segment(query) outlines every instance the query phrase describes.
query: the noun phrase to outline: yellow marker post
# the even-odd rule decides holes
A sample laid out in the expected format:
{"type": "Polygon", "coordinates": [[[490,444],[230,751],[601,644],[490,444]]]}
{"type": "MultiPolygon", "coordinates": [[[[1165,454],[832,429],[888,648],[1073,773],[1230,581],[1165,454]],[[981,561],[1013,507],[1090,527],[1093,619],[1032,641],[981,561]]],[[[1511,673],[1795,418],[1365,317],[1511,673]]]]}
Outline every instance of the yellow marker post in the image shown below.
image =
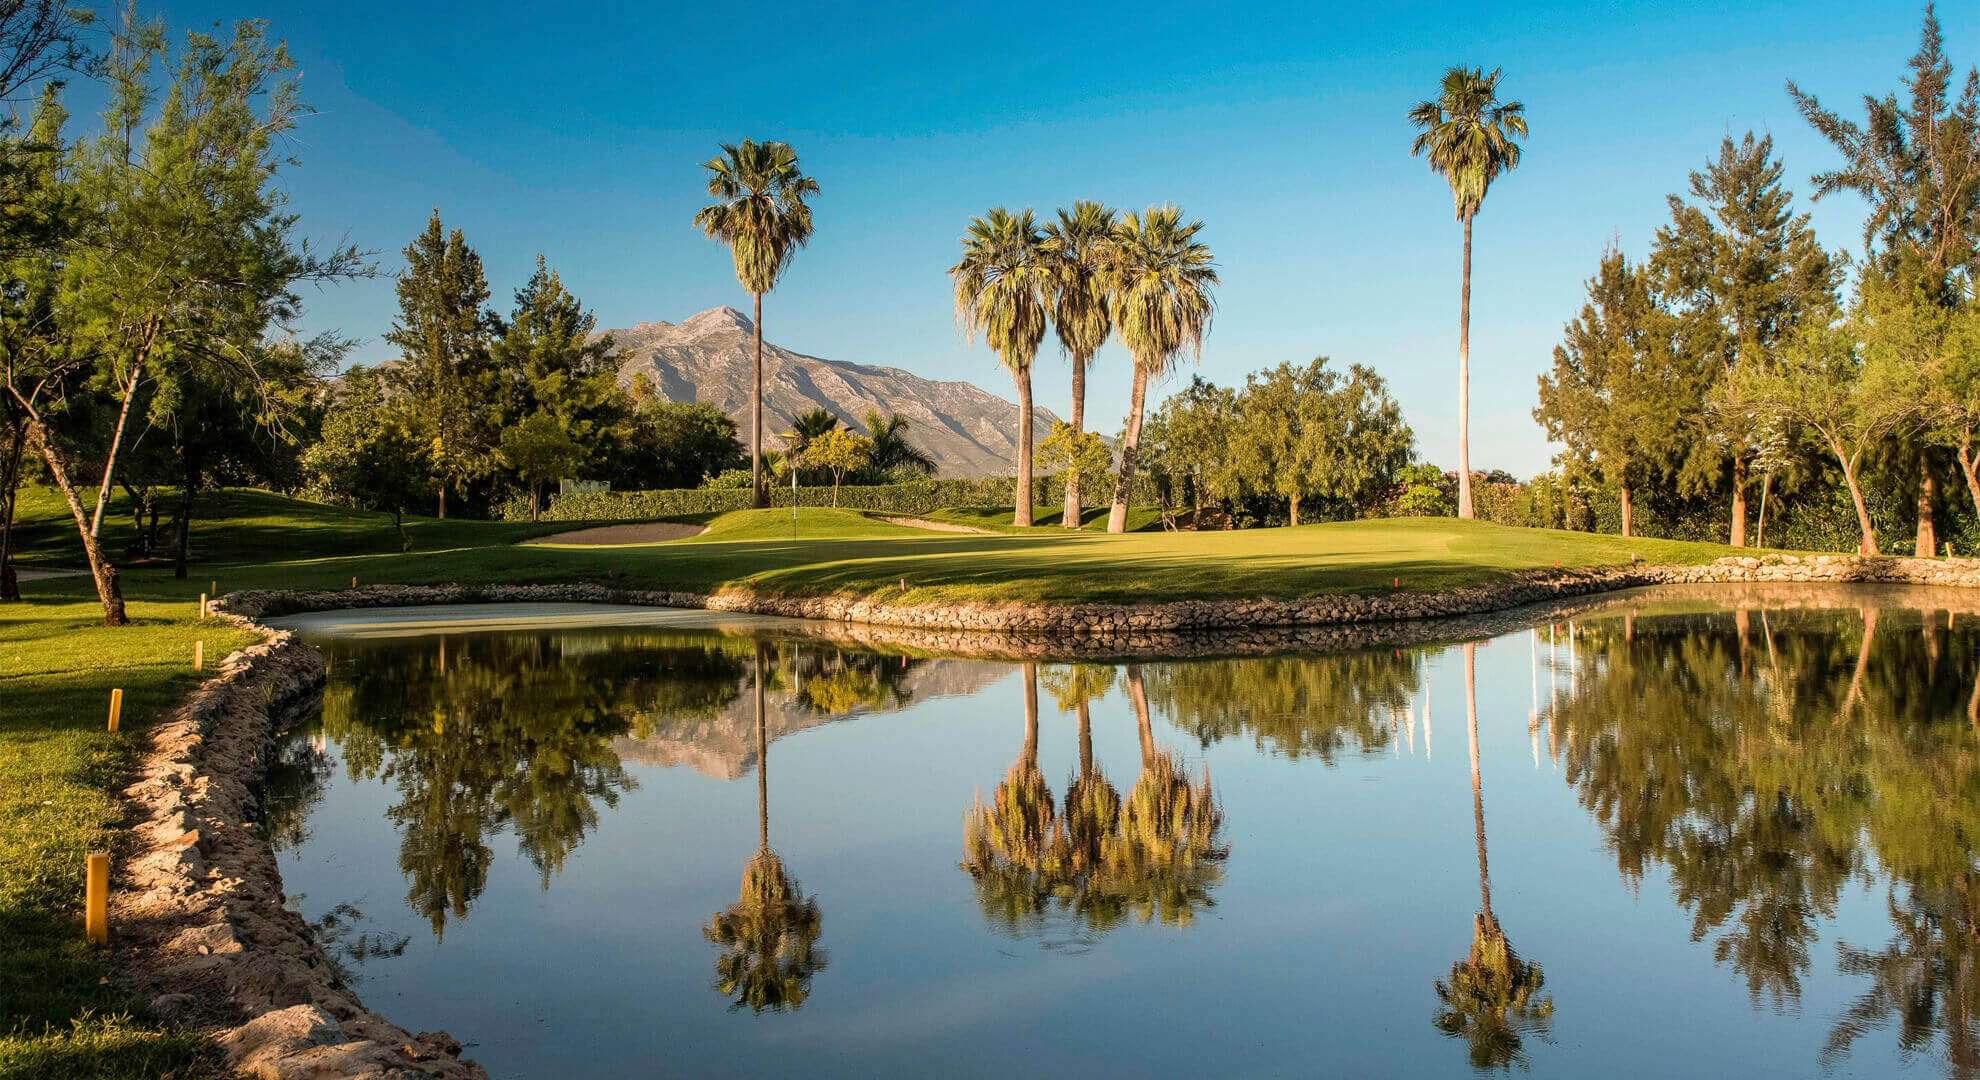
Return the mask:
{"type": "Polygon", "coordinates": [[[111,691],[107,730],[114,733],[119,730],[123,692],[122,688],[113,688],[111,691]]]}
{"type": "Polygon", "coordinates": [[[108,934],[107,895],[108,891],[109,857],[107,853],[97,852],[86,855],[86,939],[93,944],[107,944],[108,934]]]}
{"type": "Polygon", "coordinates": [[[203,641],[196,641],[194,650],[193,669],[196,673],[203,670],[203,641]]]}
{"type": "Polygon", "coordinates": [[[208,594],[202,592],[199,599],[199,616],[202,620],[208,617],[208,594]]]}
{"type": "Polygon", "coordinates": [[[351,588],[355,589],[358,583],[357,579],[354,575],[351,580],[351,588]]]}

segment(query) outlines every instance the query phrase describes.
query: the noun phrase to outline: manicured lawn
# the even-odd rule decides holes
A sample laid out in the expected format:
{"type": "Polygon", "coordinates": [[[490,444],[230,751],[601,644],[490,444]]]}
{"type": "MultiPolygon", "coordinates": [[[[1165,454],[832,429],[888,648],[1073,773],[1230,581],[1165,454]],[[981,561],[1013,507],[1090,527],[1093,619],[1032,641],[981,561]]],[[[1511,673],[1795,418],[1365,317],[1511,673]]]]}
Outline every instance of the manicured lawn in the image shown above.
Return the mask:
{"type": "Polygon", "coordinates": [[[136,1007],[105,962],[104,951],[84,944],[81,925],[84,855],[91,850],[123,850],[122,811],[113,793],[132,773],[147,723],[171,708],[199,679],[189,669],[194,641],[204,640],[209,664],[254,639],[215,622],[201,624],[188,604],[135,601],[129,607],[136,626],[112,630],[102,627],[94,597],[46,597],[30,582],[28,602],[0,607],[0,1078],[210,1076],[212,1057],[204,1040],[128,1014],[136,1007]],[[109,691],[115,686],[125,691],[120,733],[105,732],[109,691]]]}

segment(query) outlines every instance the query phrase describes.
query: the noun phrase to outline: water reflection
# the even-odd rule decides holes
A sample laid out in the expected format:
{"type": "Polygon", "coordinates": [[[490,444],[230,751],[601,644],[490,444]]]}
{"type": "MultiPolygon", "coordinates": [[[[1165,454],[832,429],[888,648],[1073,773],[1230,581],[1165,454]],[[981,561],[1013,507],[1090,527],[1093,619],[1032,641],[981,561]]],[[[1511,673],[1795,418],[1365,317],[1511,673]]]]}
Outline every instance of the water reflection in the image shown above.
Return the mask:
{"type": "Polygon", "coordinates": [[[760,640],[754,644],[752,687],[756,732],[759,837],[757,848],[745,866],[738,902],[715,914],[702,930],[709,941],[723,948],[715,963],[717,991],[730,999],[730,1009],[790,1011],[801,1007],[809,995],[812,977],[826,966],[826,952],[816,946],[822,930],[822,918],[815,897],[806,897],[770,845],[768,809],[768,741],[765,715],[767,646],[760,640]]]}
{"type": "Polygon", "coordinates": [[[1141,770],[1125,801],[1099,770],[1093,759],[1090,704],[1112,684],[1112,675],[1083,664],[1054,671],[1050,680],[1056,701],[1072,707],[1079,725],[1080,760],[1061,814],[1037,764],[1039,675],[1036,664],[1025,663],[1021,671],[1025,734],[1018,757],[986,806],[979,797],[965,817],[962,868],[971,875],[984,916],[994,925],[1018,936],[1051,935],[1060,915],[1088,936],[1103,934],[1126,920],[1188,926],[1199,909],[1211,907],[1229,849],[1219,841],[1223,819],[1206,770],[1199,781],[1189,780],[1179,755],[1156,748],[1142,669],[1129,664],[1124,680],[1137,725],[1141,770]]]}
{"type": "Polygon", "coordinates": [[[1462,645],[1480,907],[1473,919],[1472,942],[1467,956],[1453,964],[1448,981],[1438,980],[1434,990],[1442,1006],[1434,1019],[1438,1031],[1465,1040],[1471,1065],[1482,1070],[1525,1063],[1524,1037],[1528,1034],[1549,1037],[1554,1004],[1551,996],[1537,996],[1545,981],[1540,965],[1521,958],[1511,945],[1492,908],[1479,751],[1476,682],[1476,644],[1462,645]]]}
{"type": "Polygon", "coordinates": [[[1894,1026],[1902,1054],[1939,1056],[1954,1077],[1980,1076],[1973,1017],[1980,1008],[1980,925],[1975,918],[1975,833],[1980,821],[1980,740],[1976,740],[1974,640],[1954,632],[1947,614],[1863,608],[1855,612],[1738,612],[1585,624],[1573,687],[1557,706],[1560,720],[1581,736],[1568,742],[1563,767],[1583,806],[1600,822],[1619,871],[1632,882],[1661,867],[1677,902],[1691,914],[1693,940],[1712,939],[1714,957],[1743,976],[1755,1002],[1794,1008],[1815,965],[1812,951],[1851,883],[1880,885],[1893,932],[1887,943],[1838,943],[1837,971],[1869,984],[1833,1026],[1823,1058],[1832,1065],[1870,1032],[1894,1026]]]}

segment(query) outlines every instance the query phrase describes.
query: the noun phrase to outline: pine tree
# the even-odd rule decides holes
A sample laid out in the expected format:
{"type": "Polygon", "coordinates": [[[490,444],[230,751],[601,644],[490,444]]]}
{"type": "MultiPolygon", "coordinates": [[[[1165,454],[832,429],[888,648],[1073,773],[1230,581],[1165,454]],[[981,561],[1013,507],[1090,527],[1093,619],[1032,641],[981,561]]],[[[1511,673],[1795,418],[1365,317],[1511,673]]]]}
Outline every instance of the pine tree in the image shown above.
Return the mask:
{"type": "Polygon", "coordinates": [[[493,463],[496,441],[494,418],[489,402],[493,384],[489,354],[490,341],[500,328],[498,318],[485,306],[490,294],[479,255],[467,245],[460,229],[445,231],[436,208],[424,232],[403,250],[406,264],[395,286],[401,313],[384,339],[400,349],[400,359],[385,372],[411,428],[427,448],[436,485],[437,515],[446,518],[448,494],[487,472],[493,463]]]}
{"type": "Polygon", "coordinates": [[[495,423],[500,431],[504,462],[513,472],[528,473],[533,503],[542,481],[558,479],[548,473],[561,468],[569,474],[600,466],[630,435],[631,396],[617,385],[617,372],[611,361],[614,345],[609,336],[591,339],[597,322],[539,255],[532,278],[514,294],[515,306],[503,334],[491,346],[490,357],[495,383],[495,423]],[[529,447],[530,468],[526,469],[510,447],[529,447]],[[547,437],[552,425],[562,434],[560,440],[547,437]],[[516,433],[525,425],[533,425],[528,438],[516,433]],[[545,451],[555,444],[557,453],[545,451]]]}

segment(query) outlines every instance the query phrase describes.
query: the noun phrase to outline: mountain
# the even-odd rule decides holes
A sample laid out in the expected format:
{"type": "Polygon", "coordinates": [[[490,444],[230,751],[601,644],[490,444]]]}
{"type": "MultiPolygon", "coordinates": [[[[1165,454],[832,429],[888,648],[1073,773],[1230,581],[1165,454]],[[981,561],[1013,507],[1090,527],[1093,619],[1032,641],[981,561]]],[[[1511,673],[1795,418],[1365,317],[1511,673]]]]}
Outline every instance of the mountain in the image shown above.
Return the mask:
{"type": "MultiPolygon", "coordinates": [[[[857,429],[869,407],[909,419],[908,439],[936,459],[940,476],[977,477],[1015,473],[1015,404],[967,382],[930,380],[897,368],[862,365],[796,353],[765,340],[765,448],[779,450],[795,416],[821,406],[857,429]]],[[[712,403],[736,420],[743,442],[748,443],[753,365],[753,324],[745,314],[724,306],[698,314],[681,323],[643,322],[630,328],[602,331],[612,336],[620,359],[619,381],[628,387],[639,374],[670,401],[712,403]]],[[[1043,440],[1058,417],[1045,408],[1034,408],[1035,438],[1043,440]]]]}

